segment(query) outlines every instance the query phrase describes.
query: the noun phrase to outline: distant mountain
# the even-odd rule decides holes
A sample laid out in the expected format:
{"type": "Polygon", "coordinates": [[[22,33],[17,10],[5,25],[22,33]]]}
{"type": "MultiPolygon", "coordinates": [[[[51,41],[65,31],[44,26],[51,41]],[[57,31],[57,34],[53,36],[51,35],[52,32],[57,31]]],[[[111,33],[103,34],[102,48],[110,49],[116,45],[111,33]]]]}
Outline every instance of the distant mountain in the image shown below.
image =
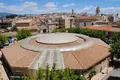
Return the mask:
{"type": "Polygon", "coordinates": [[[11,15],[11,13],[4,13],[0,12],[0,18],[3,18],[7,16],[7,15],[11,15]]]}

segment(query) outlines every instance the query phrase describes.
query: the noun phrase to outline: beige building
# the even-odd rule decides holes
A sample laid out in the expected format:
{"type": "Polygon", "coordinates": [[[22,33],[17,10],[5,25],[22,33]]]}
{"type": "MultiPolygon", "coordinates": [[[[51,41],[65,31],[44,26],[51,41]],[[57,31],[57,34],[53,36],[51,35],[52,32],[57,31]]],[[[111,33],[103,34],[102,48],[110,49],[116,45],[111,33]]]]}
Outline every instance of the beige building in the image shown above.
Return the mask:
{"type": "Polygon", "coordinates": [[[17,27],[19,29],[23,29],[23,28],[32,30],[33,31],[38,31],[38,28],[35,20],[33,19],[18,19],[16,20],[15,21],[15,27],[17,27]]]}
{"type": "Polygon", "coordinates": [[[76,20],[75,26],[77,27],[84,26],[90,26],[96,24],[97,18],[94,16],[79,16],[81,17],[77,17],[76,20]]]}
{"type": "Polygon", "coordinates": [[[74,71],[82,71],[86,73],[88,71],[93,68],[94,68],[99,72],[101,67],[105,67],[108,65],[102,65],[103,63],[106,64],[106,57],[107,59],[110,55],[109,50],[109,45],[108,45],[99,39],[95,38],[91,38],[87,36],[81,34],[67,33],[48,33],[44,34],[40,34],[32,36],[21,41],[16,42],[7,47],[6,47],[1,50],[3,55],[4,63],[7,67],[10,73],[12,73],[9,75],[24,75],[28,73],[29,72],[32,74],[34,74],[38,67],[38,63],[42,69],[46,69],[46,65],[49,64],[50,69],[55,61],[56,64],[56,68],[59,69],[63,69],[67,67],[69,67],[74,71]]]}

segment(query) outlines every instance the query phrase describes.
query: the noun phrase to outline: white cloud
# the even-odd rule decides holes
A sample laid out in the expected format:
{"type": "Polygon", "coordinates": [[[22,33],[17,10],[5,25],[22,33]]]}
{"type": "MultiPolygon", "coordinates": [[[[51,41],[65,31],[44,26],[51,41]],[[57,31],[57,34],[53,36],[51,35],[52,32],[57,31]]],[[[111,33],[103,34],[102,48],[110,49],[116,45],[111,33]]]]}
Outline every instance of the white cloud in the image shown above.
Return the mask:
{"type": "MultiPolygon", "coordinates": [[[[109,13],[107,14],[112,13],[120,13],[120,7],[102,7],[104,8],[100,8],[101,13],[109,13]]],[[[95,13],[96,7],[97,6],[86,6],[80,11],[85,11],[83,12],[87,11],[85,12],[95,13]]]]}
{"type": "MultiPolygon", "coordinates": [[[[108,14],[115,13],[120,13],[120,7],[102,7],[104,8],[100,8],[100,12],[101,14],[104,13],[108,14]]],[[[93,13],[95,14],[96,8],[96,6],[86,6],[81,9],[76,9],[75,11],[78,13],[84,12],[93,13]]]]}
{"type": "Polygon", "coordinates": [[[39,7],[38,9],[37,3],[33,2],[26,2],[22,3],[22,4],[17,6],[15,5],[8,5],[8,6],[2,3],[0,3],[0,7],[1,11],[6,11],[4,10],[14,13],[32,13],[32,12],[36,13],[40,12],[39,7]]]}
{"type": "Polygon", "coordinates": [[[79,13],[84,12],[91,13],[95,13],[96,7],[97,6],[86,6],[80,9],[75,9],[75,12],[79,13]]]}
{"type": "Polygon", "coordinates": [[[27,14],[27,13],[30,14],[37,14],[44,13],[55,12],[57,9],[57,5],[55,3],[51,2],[48,3],[43,6],[46,8],[41,9],[36,2],[29,1],[31,2],[25,1],[27,2],[24,2],[19,5],[7,5],[3,3],[0,2],[0,12],[7,12],[11,13],[24,14],[24,13],[27,14]]]}
{"type": "Polygon", "coordinates": [[[71,4],[66,4],[62,6],[64,7],[70,7],[75,5],[75,3],[69,3],[71,4]]]}
{"type": "Polygon", "coordinates": [[[108,7],[106,8],[101,8],[101,10],[120,10],[120,7],[108,7]]]}
{"type": "MultiPolygon", "coordinates": [[[[25,13],[28,14],[26,13],[31,14],[38,14],[42,13],[57,12],[71,12],[71,9],[68,10],[67,8],[67,10],[63,8],[64,9],[59,9],[58,11],[58,8],[57,3],[51,2],[49,2],[43,6],[41,6],[45,8],[40,8],[36,2],[29,1],[31,2],[25,1],[27,2],[24,2],[19,5],[7,5],[1,2],[0,3],[0,12],[5,12],[14,13],[21,14],[25,13]]],[[[103,13],[120,13],[120,7],[102,7],[104,8],[100,8],[102,14],[103,13]]],[[[75,12],[80,13],[82,12],[95,13],[96,7],[97,6],[86,6],[80,9],[75,9],[75,12]]],[[[64,5],[65,6],[64,7],[68,7],[76,5],[73,3],[69,4],[68,6],[68,4],[64,5]]],[[[63,6],[59,6],[59,7],[63,7],[63,6]]]]}
{"type": "Polygon", "coordinates": [[[120,7],[104,7],[106,8],[101,8],[101,12],[104,13],[120,13],[120,7]]]}
{"type": "Polygon", "coordinates": [[[83,11],[92,10],[90,9],[95,9],[97,7],[93,6],[86,6],[81,10],[83,11]]]}
{"type": "Polygon", "coordinates": [[[45,4],[44,7],[45,7],[50,10],[57,10],[57,4],[53,2],[49,2],[45,4]]]}

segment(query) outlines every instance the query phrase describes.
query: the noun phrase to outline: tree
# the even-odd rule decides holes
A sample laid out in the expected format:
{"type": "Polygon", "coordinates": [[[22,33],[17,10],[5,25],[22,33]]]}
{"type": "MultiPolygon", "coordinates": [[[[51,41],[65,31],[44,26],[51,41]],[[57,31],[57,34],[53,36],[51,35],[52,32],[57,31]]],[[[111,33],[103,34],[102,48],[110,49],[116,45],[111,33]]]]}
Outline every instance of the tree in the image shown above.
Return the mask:
{"type": "Polygon", "coordinates": [[[64,32],[68,31],[70,33],[75,33],[82,34],[92,37],[99,38],[104,41],[106,41],[106,35],[104,31],[95,30],[91,30],[86,28],[82,28],[76,27],[77,28],[73,28],[61,29],[56,29],[52,31],[55,32],[64,32]]]}
{"type": "Polygon", "coordinates": [[[46,75],[45,80],[50,80],[50,74],[49,65],[47,63],[46,70],[46,75]]]}
{"type": "Polygon", "coordinates": [[[73,73],[73,71],[69,68],[65,68],[63,73],[63,77],[62,80],[77,80],[79,77],[73,73]]]}
{"type": "Polygon", "coordinates": [[[0,34],[0,47],[4,46],[7,41],[8,43],[8,36],[0,34]]]}
{"type": "Polygon", "coordinates": [[[91,80],[91,79],[95,74],[96,76],[96,69],[95,71],[94,69],[90,71],[89,76],[89,80],[91,80]]]}
{"type": "Polygon", "coordinates": [[[38,70],[36,72],[36,80],[43,80],[44,77],[42,69],[39,67],[38,66],[38,70]]]}
{"type": "Polygon", "coordinates": [[[110,50],[109,50],[111,53],[111,60],[114,61],[114,57],[118,59],[120,59],[120,40],[114,43],[110,46],[110,50]]]}
{"type": "Polygon", "coordinates": [[[56,68],[56,63],[53,63],[52,69],[50,73],[50,80],[58,80],[58,74],[56,68]]]}
{"type": "Polygon", "coordinates": [[[79,79],[77,80],[85,80],[85,78],[83,74],[80,74],[79,79]]]}
{"type": "Polygon", "coordinates": [[[59,70],[58,71],[58,80],[63,80],[64,75],[63,74],[63,70],[61,69],[59,70]]]}
{"type": "Polygon", "coordinates": [[[59,70],[56,69],[56,64],[54,63],[52,68],[51,71],[48,64],[46,67],[45,76],[43,71],[39,66],[37,71],[36,74],[37,77],[35,78],[29,75],[25,76],[24,75],[24,80],[85,80],[84,76],[83,75],[81,76],[76,75],[70,68],[60,69],[61,70],[57,69],[59,70]]]}
{"type": "Polygon", "coordinates": [[[34,77],[28,74],[29,75],[24,76],[24,80],[35,80],[34,77]]]}
{"type": "Polygon", "coordinates": [[[12,14],[5,17],[8,18],[14,18],[18,16],[16,14],[12,14]]]}
{"type": "Polygon", "coordinates": [[[22,30],[18,30],[16,36],[17,40],[20,40],[26,38],[30,36],[32,36],[32,34],[30,30],[26,29],[20,29],[22,30]]]}
{"type": "Polygon", "coordinates": [[[114,34],[113,32],[112,39],[114,42],[114,43],[120,40],[120,32],[115,32],[114,34]]]}

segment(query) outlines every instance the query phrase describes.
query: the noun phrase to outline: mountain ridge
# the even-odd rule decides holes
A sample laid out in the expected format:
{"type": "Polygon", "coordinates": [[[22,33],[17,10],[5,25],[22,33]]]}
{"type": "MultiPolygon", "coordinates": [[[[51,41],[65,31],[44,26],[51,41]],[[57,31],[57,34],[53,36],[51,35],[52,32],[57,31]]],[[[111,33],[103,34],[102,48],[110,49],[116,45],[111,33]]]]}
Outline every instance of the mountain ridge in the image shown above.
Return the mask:
{"type": "Polygon", "coordinates": [[[12,14],[12,13],[0,12],[0,18],[5,18],[7,16],[12,14]]]}

